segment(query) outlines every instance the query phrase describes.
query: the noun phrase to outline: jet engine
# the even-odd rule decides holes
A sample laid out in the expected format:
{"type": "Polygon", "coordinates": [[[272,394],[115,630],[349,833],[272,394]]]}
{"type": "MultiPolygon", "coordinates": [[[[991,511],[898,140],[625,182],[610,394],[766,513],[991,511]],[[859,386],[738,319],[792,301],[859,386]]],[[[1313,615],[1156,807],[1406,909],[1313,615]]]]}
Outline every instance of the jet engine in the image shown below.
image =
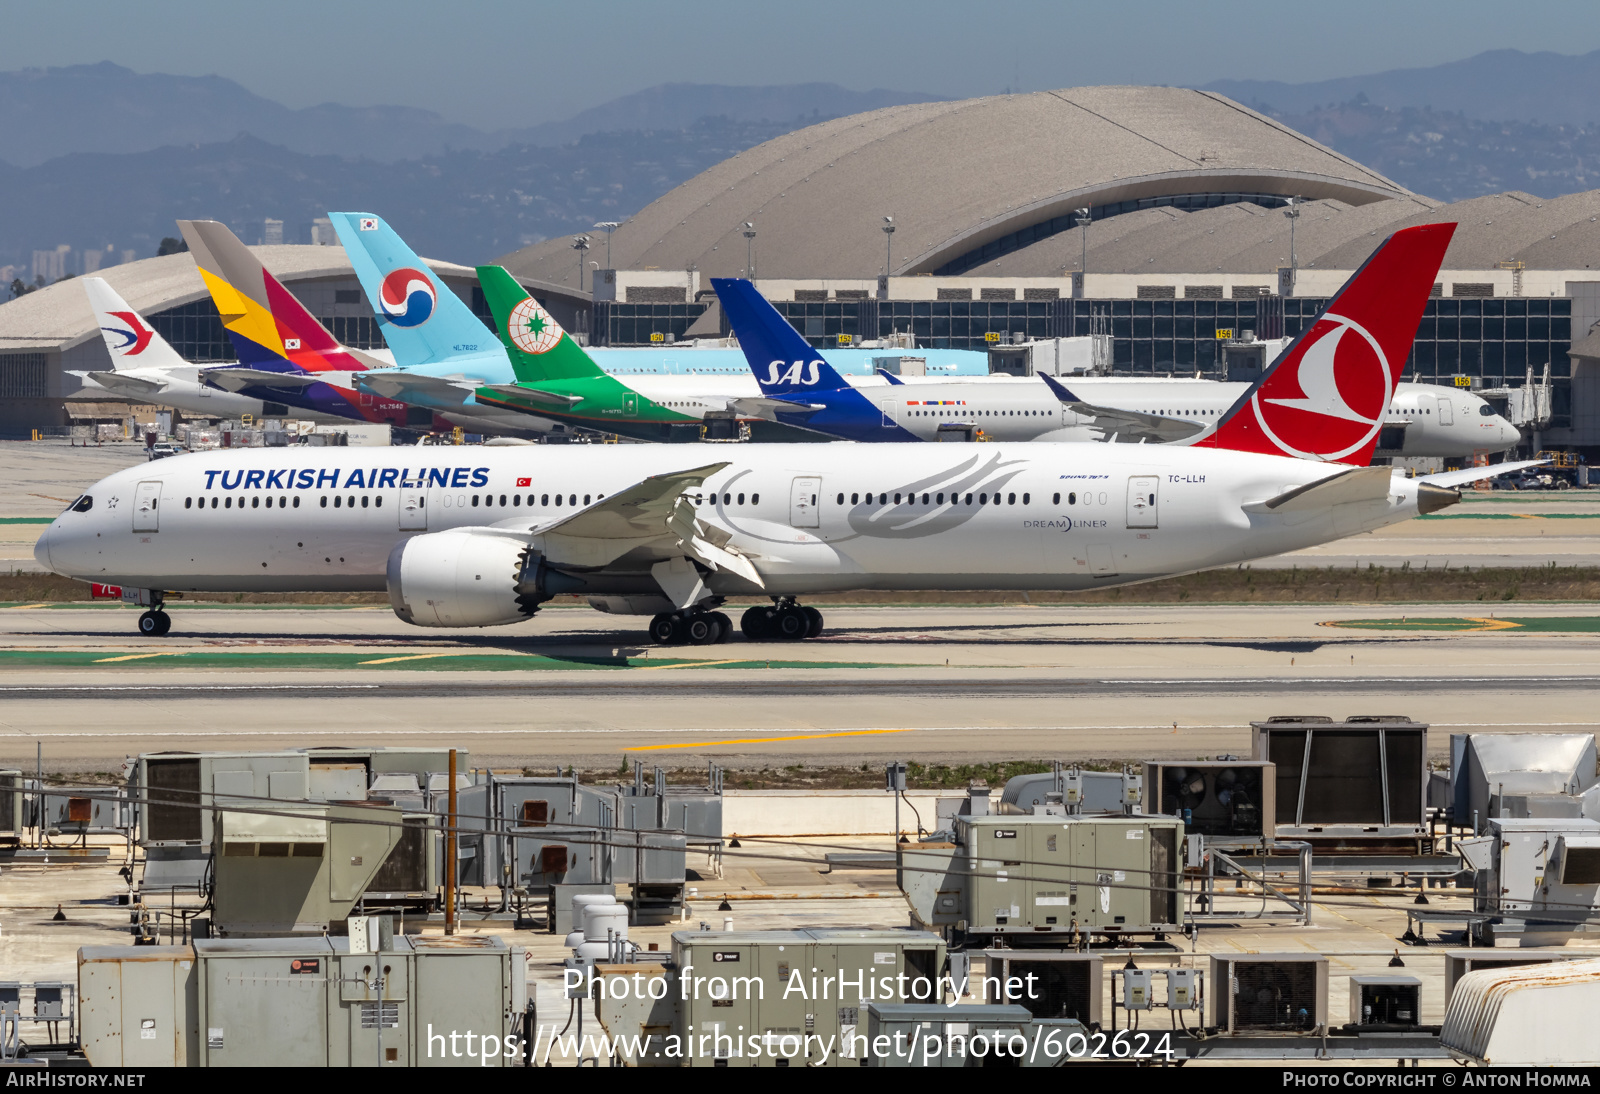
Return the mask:
{"type": "Polygon", "coordinates": [[[477,532],[447,531],[416,536],[393,547],[387,562],[387,585],[393,611],[405,622],[424,627],[479,627],[511,624],[530,618],[542,603],[558,593],[580,591],[586,582],[548,567],[542,555],[518,538],[477,532]]]}

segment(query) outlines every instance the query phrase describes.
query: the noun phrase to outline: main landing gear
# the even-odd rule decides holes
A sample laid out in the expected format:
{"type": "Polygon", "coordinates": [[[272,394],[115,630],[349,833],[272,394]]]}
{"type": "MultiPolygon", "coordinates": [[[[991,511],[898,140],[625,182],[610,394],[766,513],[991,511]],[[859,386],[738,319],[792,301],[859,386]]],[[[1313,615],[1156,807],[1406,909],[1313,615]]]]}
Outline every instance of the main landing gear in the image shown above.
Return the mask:
{"type": "Polygon", "coordinates": [[[823,631],[824,623],[822,614],[815,608],[800,605],[791,598],[778,598],[771,606],[759,605],[748,608],[741,620],[741,629],[747,638],[754,641],[795,641],[818,637],[823,631]]]}
{"type": "Polygon", "coordinates": [[[650,637],[659,644],[666,645],[686,644],[697,645],[715,644],[726,640],[733,628],[731,618],[719,611],[687,611],[663,613],[654,617],[649,628],[650,637]]]}
{"type": "Polygon", "coordinates": [[[165,636],[171,629],[171,618],[163,609],[163,600],[159,593],[153,593],[151,601],[152,605],[151,609],[141,614],[138,620],[138,629],[141,636],[152,637],[165,636]]]}

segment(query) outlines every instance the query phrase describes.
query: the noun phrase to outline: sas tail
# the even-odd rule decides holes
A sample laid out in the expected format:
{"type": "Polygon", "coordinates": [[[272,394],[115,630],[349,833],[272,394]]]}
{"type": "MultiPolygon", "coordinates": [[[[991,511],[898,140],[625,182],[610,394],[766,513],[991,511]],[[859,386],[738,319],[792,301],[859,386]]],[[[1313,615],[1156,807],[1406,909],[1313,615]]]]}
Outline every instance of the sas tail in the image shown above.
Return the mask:
{"type": "Polygon", "coordinates": [[[502,266],[479,266],[476,272],[499,336],[507,351],[518,383],[530,383],[598,377],[606,375],[539,302],[532,297],[502,266]]]}
{"type": "Polygon", "coordinates": [[[110,356],[114,371],[179,366],[188,364],[103,278],[85,277],[82,281],[110,356]]]}
{"type": "Polygon", "coordinates": [[[288,362],[305,372],[357,372],[381,366],[385,363],[344,347],[263,265],[226,225],[213,221],[179,221],[178,225],[244,365],[269,368],[288,362]]]}
{"type": "Polygon", "coordinates": [[[1401,380],[1422,314],[1456,227],[1455,223],[1408,227],[1389,236],[1328,303],[1323,310],[1222,417],[1213,433],[1195,445],[1365,466],[1370,463],[1395,387],[1401,380]]]}
{"type": "Polygon", "coordinates": [[[432,364],[463,356],[479,357],[492,346],[485,325],[449,287],[432,271],[380,217],[367,213],[333,212],[329,216],[364,289],[386,341],[400,366],[432,364]]]}
{"type": "Polygon", "coordinates": [[[775,397],[807,395],[814,392],[846,389],[847,383],[771,304],[760,294],[749,280],[738,278],[713,278],[712,282],[724,311],[763,393],[775,397]]]}

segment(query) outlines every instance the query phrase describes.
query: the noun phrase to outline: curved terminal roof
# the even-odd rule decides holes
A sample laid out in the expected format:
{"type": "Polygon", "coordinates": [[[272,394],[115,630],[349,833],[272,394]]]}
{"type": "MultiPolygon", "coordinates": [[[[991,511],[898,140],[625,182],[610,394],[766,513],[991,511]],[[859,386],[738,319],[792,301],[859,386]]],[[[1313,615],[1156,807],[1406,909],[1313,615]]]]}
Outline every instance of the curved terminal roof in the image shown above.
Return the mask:
{"type": "MultiPolygon", "coordinates": [[[[80,280],[74,276],[0,305],[0,352],[58,348],[66,351],[100,334],[80,280]]],[[[105,268],[92,275],[105,279],[137,312],[148,315],[210,297],[190,253],[184,252],[105,268]]],[[[291,290],[297,282],[334,278],[353,279],[355,274],[342,246],[273,245],[250,247],[268,269],[291,290]]],[[[435,260],[425,260],[429,267],[460,290],[477,286],[477,275],[473,268],[435,260]]],[[[577,298],[575,293],[558,285],[548,286],[526,277],[520,281],[532,290],[548,289],[552,294],[577,298]]],[[[587,309],[589,302],[586,295],[578,302],[587,309]]]]}
{"type": "MultiPolygon", "coordinates": [[[[757,273],[766,278],[864,278],[885,272],[884,215],[894,216],[893,271],[898,276],[970,265],[986,246],[1007,248],[1043,232],[1060,231],[1062,218],[1087,205],[1100,216],[1146,201],[1178,198],[1189,205],[1260,195],[1333,199],[1351,207],[1411,196],[1401,185],[1264,116],[1214,93],[1165,87],[1093,87],[888,108],[809,126],[735,155],[663,196],[616,230],[610,244],[617,268],[680,270],[693,266],[706,275],[736,275],[745,269],[745,222],[754,224],[757,273]]],[[[513,272],[560,284],[576,280],[570,238],[560,236],[501,259],[513,272]]]]}

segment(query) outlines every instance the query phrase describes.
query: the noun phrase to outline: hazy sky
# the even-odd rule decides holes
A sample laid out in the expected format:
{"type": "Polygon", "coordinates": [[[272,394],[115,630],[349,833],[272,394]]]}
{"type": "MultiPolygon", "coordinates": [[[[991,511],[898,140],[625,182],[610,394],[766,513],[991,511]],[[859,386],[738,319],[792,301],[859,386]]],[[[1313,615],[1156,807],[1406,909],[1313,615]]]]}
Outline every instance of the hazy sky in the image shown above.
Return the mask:
{"type": "Polygon", "coordinates": [[[958,96],[1103,83],[1195,85],[1226,77],[1306,81],[1451,61],[1499,47],[1578,54],[1600,48],[1600,22],[1592,2],[1344,0],[1335,5],[1207,0],[1074,3],[1063,0],[788,0],[782,4],[727,0],[515,2],[511,0],[393,0],[379,5],[296,0],[252,4],[194,0],[88,1],[25,4],[12,0],[3,4],[0,70],[111,60],[139,72],[229,76],[257,94],[297,107],[330,101],[352,105],[395,104],[428,108],[454,120],[489,129],[558,119],[624,94],[664,82],[772,84],[830,81],[858,90],[880,87],[958,96]]]}

